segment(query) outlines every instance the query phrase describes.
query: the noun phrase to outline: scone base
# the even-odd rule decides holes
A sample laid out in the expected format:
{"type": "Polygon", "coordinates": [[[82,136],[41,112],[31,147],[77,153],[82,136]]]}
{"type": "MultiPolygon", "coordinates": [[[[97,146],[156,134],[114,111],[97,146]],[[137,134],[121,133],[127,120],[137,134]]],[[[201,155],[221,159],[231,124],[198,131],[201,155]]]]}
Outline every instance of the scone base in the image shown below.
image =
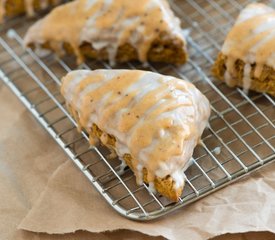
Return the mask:
{"type": "MultiPolygon", "coordinates": [[[[188,56],[184,45],[185,43],[179,39],[168,40],[164,40],[161,38],[154,40],[148,52],[147,56],[147,60],[151,62],[159,62],[177,64],[182,64],[186,62],[188,58],[188,56]]],[[[127,43],[118,47],[116,58],[115,61],[121,63],[131,61],[138,60],[138,55],[137,51],[134,47],[127,43]]],[[[105,60],[109,60],[108,57],[108,53],[106,49],[99,50],[95,50],[90,43],[83,43],[80,47],[80,51],[84,58],[93,59],[105,60]]],[[[72,47],[67,43],[63,43],[63,48],[67,54],[72,55],[73,51],[72,47]]],[[[42,45],[41,47],[47,49],[54,51],[51,47],[50,41],[42,45]]],[[[29,47],[34,48],[34,44],[30,44],[29,47]]]]}
{"type": "MultiPolygon", "coordinates": [[[[184,185],[178,188],[175,187],[175,183],[172,178],[171,176],[167,176],[164,178],[155,177],[154,182],[154,187],[156,191],[165,197],[174,202],[178,202],[183,190],[184,185]]],[[[95,124],[93,124],[91,129],[84,129],[88,133],[91,138],[98,139],[102,145],[106,146],[108,148],[113,152],[116,153],[116,150],[115,145],[116,141],[115,137],[104,132],[95,124]],[[106,141],[105,143],[102,143],[100,139],[103,133],[107,136],[106,141]]],[[[129,154],[124,154],[123,158],[128,167],[134,172],[134,170],[132,162],[132,156],[129,154]]],[[[78,112],[72,107],[69,104],[67,107],[69,111],[76,119],[77,122],[79,122],[78,116],[78,112]]],[[[143,167],[143,181],[147,184],[148,184],[147,173],[147,169],[143,167]]],[[[81,125],[80,127],[83,129],[81,125]]]]}
{"type": "MultiPolygon", "coordinates": [[[[7,0],[5,4],[5,15],[8,17],[14,17],[22,14],[26,12],[24,1],[25,0],[7,0]]],[[[33,0],[34,11],[40,9],[41,0],[33,0]]],[[[49,4],[53,4],[53,0],[48,0],[49,4]]]]}
{"type": "MultiPolygon", "coordinates": [[[[257,92],[268,93],[271,95],[275,96],[275,71],[274,69],[270,67],[265,65],[261,74],[259,78],[254,75],[256,64],[252,64],[252,69],[250,75],[251,81],[250,90],[253,90],[257,92]]],[[[223,81],[225,81],[224,76],[226,71],[226,67],[225,63],[226,63],[227,56],[221,53],[220,52],[215,63],[212,69],[212,73],[219,79],[223,81]]],[[[241,59],[238,59],[235,63],[235,67],[236,77],[234,80],[235,85],[241,87],[243,86],[243,72],[245,64],[241,59]]]]}
{"type": "MultiPolygon", "coordinates": [[[[168,177],[162,178],[156,177],[154,180],[154,186],[156,191],[165,197],[174,202],[177,202],[182,193],[183,189],[183,186],[179,188],[175,188],[175,184],[173,180],[170,176],[166,176],[168,177]]],[[[99,139],[103,133],[103,131],[99,129],[97,125],[93,124],[93,126],[89,134],[99,139]]],[[[116,152],[115,145],[115,141],[116,141],[114,137],[107,134],[107,139],[108,137],[107,143],[102,145],[108,146],[107,147],[112,150],[116,152]]],[[[132,163],[132,158],[130,154],[124,154],[123,158],[128,167],[134,172],[133,166],[132,163]]],[[[147,169],[143,167],[143,181],[148,184],[147,175],[147,169]]]]}

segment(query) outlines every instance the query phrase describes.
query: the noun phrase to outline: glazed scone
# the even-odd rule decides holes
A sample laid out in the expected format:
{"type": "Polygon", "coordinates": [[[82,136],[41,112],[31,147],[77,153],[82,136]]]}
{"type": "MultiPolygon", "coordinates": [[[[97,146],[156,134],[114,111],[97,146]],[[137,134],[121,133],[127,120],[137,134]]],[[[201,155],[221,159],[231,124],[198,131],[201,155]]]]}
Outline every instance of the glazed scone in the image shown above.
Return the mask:
{"type": "Polygon", "coordinates": [[[187,58],[186,49],[186,43],[181,30],[179,19],[175,16],[166,0],[142,0],[138,1],[120,0],[76,0],[54,9],[50,14],[33,25],[28,31],[25,37],[25,45],[34,48],[40,47],[53,50],[60,55],[67,53],[73,54],[77,57],[78,63],[82,63],[86,57],[98,59],[109,60],[111,64],[133,60],[138,60],[142,62],[152,61],[174,63],[180,64],[185,62],[187,58]]]}
{"type": "Polygon", "coordinates": [[[230,86],[240,86],[246,91],[249,89],[260,92],[265,92],[275,96],[275,10],[272,8],[260,3],[254,3],[247,6],[240,14],[235,24],[229,33],[219,54],[213,68],[213,72],[215,76],[224,81],[230,86]]]}
{"type": "Polygon", "coordinates": [[[118,157],[128,165],[134,173],[138,184],[147,183],[158,192],[173,201],[177,201],[182,193],[184,182],[184,172],[188,166],[194,150],[207,124],[210,113],[209,103],[205,96],[192,84],[184,80],[151,72],[136,70],[97,70],[93,71],[83,70],[71,71],[62,81],[61,92],[65,99],[70,112],[76,120],[80,128],[85,130],[90,135],[91,145],[99,139],[102,144],[114,150],[118,157]]]}
{"type": "Polygon", "coordinates": [[[21,14],[26,13],[29,15],[27,16],[33,16],[35,12],[35,10],[48,8],[47,7],[56,5],[62,2],[62,0],[0,0],[0,23],[3,21],[4,17],[14,17],[21,14]]]}

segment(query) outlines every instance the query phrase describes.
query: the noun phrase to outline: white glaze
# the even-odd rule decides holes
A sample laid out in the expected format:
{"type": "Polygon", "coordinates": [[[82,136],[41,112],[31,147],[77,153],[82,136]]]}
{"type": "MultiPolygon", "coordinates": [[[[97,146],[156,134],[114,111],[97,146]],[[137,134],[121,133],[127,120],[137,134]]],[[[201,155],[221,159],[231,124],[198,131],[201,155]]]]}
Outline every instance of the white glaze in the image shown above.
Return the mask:
{"type": "MultiPolygon", "coordinates": [[[[137,50],[139,60],[142,62],[147,62],[147,54],[152,42],[157,38],[160,33],[164,33],[167,39],[172,39],[182,40],[184,49],[186,44],[180,27],[180,23],[179,19],[175,17],[166,0],[141,0],[137,5],[135,1],[124,0],[75,0],[56,9],[43,19],[39,21],[30,28],[25,38],[25,45],[37,43],[42,44],[49,41],[52,43],[57,42],[65,42],[71,44],[80,64],[84,59],[79,50],[79,46],[84,43],[90,43],[93,48],[97,50],[105,49],[107,50],[110,63],[114,64],[118,48],[125,44],[129,44],[137,50]]],[[[59,53],[62,49],[54,47],[54,48],[59,53]]]]}
{"type": "Polygon", "coordinates": [[[63,79],[62,86],[62,91],[67,103],[75,108],[79,114],[80,122],[85,129],[90,129],[92,123],[96,124],[101,130],[116,137],[116,147],[117,153],[120,159],[127,153],[135,156],[134,170],[138,183],[141,184],[143,178],[142,169],[146,168],[149,175],[156,176],[162,178],[170,175],[174,181],[176,188],[183,186],[184,182],[184,172],[190,164],[193,151],[200,139],[201,134],[208,123],[208,119],[210,114],[210,108],[208,100],[189,82],[168,76],[164,76],[156,73],[134,70],[97,70],[93,71],[83,70],[78,70],[70,73],[63,79]],[[148,124],[153,113],[162,106],[171,104],[171,101],[174,102],[174,106],[156,116],[155,121],[156,124],[164,119],[168,119],[173,124],[168,128],[163,125],[158,128],[154,123],[151,127],[156,129],[155,133],[144,132],[144,140],[153,139],[146,147],[140,149],[136,155],[134,153],[136,150],[136,146],[133,142],[135,134],[148,124]],[[138,116],[138,120],[135,120],[135,124],[126,131],[123,130],[130,120],[125,121],[127,112],[132,113],[137,105],[143,103],[145,111],[138,116]],[[126,95],[133,97],[128,105],[119,109],[107,119],[104,120],[104,115],[108,107],[113,107],[124,99],[126,95]],[[157,157],[153,157],[160,143],[167,139],[171,139],[163,154],[168,154],[168,159],[161,160],[157,157]],[[119,77],[127,76],[128,74],[132,74],[131,83],[125,82],[120,89],[115,89],[115,85],[107,85],[119,77]],[[150,108],[145,107],[147,102],[143,99],[155,90],[154,103],[150,108]],[[108,90],[104,95],[94,96],[89,95],[93,90],[96,93],[105,88],[108,90]],[[85,115],[89,117],[85,121],[85,115]],[[174,147],[178,145],[179,149],[174,147]]]}
{"type": "Polygon", "coordinates": [[[219,155],[221,152],[221,147],[219,146],[215,148],[214,147],[213,151],[215,155],[219,155]]]}
{"type": "Polygon", "coordinates": [[[226,39],[222,48],[222,52],[227,58],[226,65],[225,80],[228,85],[232,86],[236,86],[236,78],[235,61],[238,59],[243,60],[245,64],[243,76],[243,87],[246,92],[250,88],[251,82],[250,74],[252,69],[251,65],[256,63],[257,65],[254,74],[255,77],[260,77],[264,65],[266,65],[275,68],[275,16],[275,10],[272,8],[260,3],[254,3],[249,5],[243,10],[241,12],[236,22],[226,39]]]}

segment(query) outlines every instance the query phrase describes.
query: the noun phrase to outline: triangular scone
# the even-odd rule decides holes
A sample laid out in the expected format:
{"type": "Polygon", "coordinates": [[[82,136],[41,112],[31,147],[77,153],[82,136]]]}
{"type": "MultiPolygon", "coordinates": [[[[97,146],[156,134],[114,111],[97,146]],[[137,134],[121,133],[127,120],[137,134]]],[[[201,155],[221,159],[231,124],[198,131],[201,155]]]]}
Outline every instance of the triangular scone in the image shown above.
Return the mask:
{"type": "Polygon", "coordinates": [[[97,70],[93,71],[83,70],[77,70],[70,73],[62,79],[61,91],[66,101],[68,108],[78,123],[79,127],[86,130],[89,134],[92,144],[99,138],[102,143],[115,151],[119,158],[127,164],[134,172],[138,183],[147,182],[150,187],[171,200],[177,201],[182,192],[184,184],[184,172],[189,165],[195,147],[199,141],[203,131],[207,124],[210,113],[210,107],[207,99],[195,86],[188,82],[171,76],[166,76],[151,72],[136,70],[97,70]]]}
{"type": "Polygon", "coordinates": [[[230,86],[241,86],[246,90],[251,89],[260,92],[266,92],[272,95],[275,95],[275,10],[272,8],[260,3],[254,3],[247,6],[240,14],[235,24],[229,33],[226,39],[219,55],[213,69],[214,74],[220,79],[225,81],[230,86]]]}
{"type": "Polygon", "coordinates": [[[153,61],[175,63],[184,63],[186,60],[186,44],[180,28],[180,22],[178,18],[174,16],[166,0],[141,0],[137,1],[121,0],[75,0],[75,1],[65,4],[55,9],[47,16],[32,26],[27,33],[25,37],[25,45],[33,47],[39,46],[53,50],[59,54],[66,52],[75,54],[79,63],[83,62],[85,57],[100,59],[108,59],[111,63],[138,60],[142,62],[153,61]]]}
{"type": "Polygon", "coordinates": [[[52,5],[56,5],[62,2],[62,0],[0,0],[0,23],[3,21],[4,17],[14,17],[18,15],[22,14],[26,12],[29,16],[33,16],[35,11],[36,10],[40,9],[44,9],[52,5]]]}

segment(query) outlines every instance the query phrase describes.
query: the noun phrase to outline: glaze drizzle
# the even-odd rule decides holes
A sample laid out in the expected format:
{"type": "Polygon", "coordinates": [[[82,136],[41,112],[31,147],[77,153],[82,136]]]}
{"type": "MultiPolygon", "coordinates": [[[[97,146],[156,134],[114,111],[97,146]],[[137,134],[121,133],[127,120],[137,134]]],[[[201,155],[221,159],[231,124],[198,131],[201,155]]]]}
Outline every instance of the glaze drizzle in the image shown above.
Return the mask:
{"type": "Polygon", "coordinates": [[[118,156],[122,159],[125,154],[131,154],[133,167],[138,183],[141,184],[143,178],[142,169],[146,168],[148,173],[147,178],[149,182],[153,183],[156,176],[162,178],[169,175],[173,178],[176,188],[183,186],[184,181],[183,172],[187,168],[194,149],[198,142],[203,131],[207,124],[210,113],[209,103],[205,96],[189,82],[172,77],[150,72],[135,70],[98,70],[92,71],[78,70],[70,73],[63,78],[61,91],[68,105],[77,112],[75,119],[78,119],[79,125],[89,132],[93,123],[106,133],[112,135],[116,138],[116,148],[118,156]]]}
{"type": "Polygon", "coordinates": [[[235,86],[237,81],[236,80],[237,76],[236,75],[235,64],[238,59],[240,59],[245,62],[243,74],[243,87],[246,91],[250,88],[251,80],[251,73],[252,65],[256,63],[256,67],[253,75],[258,78],[260,77],[264,66],[265,65],[275,68],[275,10],[272,8],[260,3],[254,3],[247,6],[240,14],[236,22],[226,39],[222,48],[222,53],[227,57],[226,64],[225,81],[230,86],[235,86]]]}
{"type": "Polygon", "coordinates": [[[25,38],[25,44],[28,45],[32,43],[42,44],[48,42],[50,42],[52,48],[57,52],[62,52],[63,48],[63,43],[69,43],[78,59],[78,63],[83,62],[83,57],[79,49],[82,43],[90,43],[93,49],[97,50],[106,49],[111,63],[115,62],[117,51],[119,47],[125,44],[129,44],[137,50],[139,60],[143,62],[147,62],[147,53],[153,41],[162,34],[165,33],[166,38],[179,39],[184,43],[183,46],[185,49],[185,41],[181,32],[179,19],[175,17],[166,0],[139,0],[139,2],[126,0],[75,0],[75,1],[65,4],[55,9],[47,16],[31,27],[25,38]]]}

